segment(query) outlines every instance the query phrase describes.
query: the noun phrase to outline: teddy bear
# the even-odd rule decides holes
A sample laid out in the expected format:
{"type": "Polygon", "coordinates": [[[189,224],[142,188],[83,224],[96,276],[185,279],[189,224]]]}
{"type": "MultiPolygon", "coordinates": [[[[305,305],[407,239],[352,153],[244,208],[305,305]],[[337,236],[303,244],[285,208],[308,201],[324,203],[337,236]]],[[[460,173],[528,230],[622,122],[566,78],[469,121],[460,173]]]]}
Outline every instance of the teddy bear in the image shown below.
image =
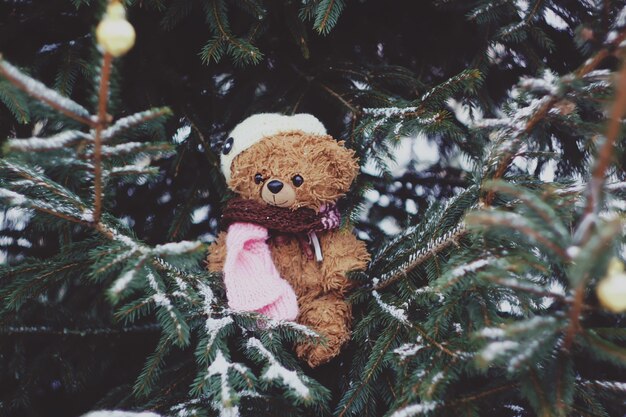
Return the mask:
{"type": "Polygon", "coordinates": [[[337,355],[350,336],[352,315],[346,296],[351,286],[347,272],[365,269],[370,258],[364,243],[356,238],[348,228],[341,226],[341,219],[335,203],[347,192],[359,169],[354,152],[328,134],[322,123],[310,114],[285,115],[270,113],[249,116],[234,128],[222,146],[221,168],[228,187],[237,195],[227,203],[222,216],[222,230],[210,248],[207,262],[210,272],[222,272],[229,308],[238,311],[254,311],[274,319],[294,321],[310,328],[323,337],[323,342],[307,342],[296,345],[296,354],[312,367],[325,363],[337,355]]]}

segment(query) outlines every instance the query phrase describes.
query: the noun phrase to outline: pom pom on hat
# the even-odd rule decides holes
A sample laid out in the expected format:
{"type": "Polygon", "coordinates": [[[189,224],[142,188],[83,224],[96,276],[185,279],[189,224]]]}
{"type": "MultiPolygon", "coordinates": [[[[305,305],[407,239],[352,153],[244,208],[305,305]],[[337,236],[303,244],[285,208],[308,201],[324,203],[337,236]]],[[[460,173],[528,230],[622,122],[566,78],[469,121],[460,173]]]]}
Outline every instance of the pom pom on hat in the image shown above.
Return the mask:
{"type": "Polygon", "coordinates": [[[249,117],[244,120],[234,128],[225,142],[222,149],[221,162],[221,168],[227,182],[230,182],[232,162],[236,156],[261,140],[266,137],[275,135],[279,133],[293,131],[301,131],[316,135],[326,135],[326,130],[322,123],[312,115],[304,113],[289,116],[276,113],[260,113],[249,117]]]}

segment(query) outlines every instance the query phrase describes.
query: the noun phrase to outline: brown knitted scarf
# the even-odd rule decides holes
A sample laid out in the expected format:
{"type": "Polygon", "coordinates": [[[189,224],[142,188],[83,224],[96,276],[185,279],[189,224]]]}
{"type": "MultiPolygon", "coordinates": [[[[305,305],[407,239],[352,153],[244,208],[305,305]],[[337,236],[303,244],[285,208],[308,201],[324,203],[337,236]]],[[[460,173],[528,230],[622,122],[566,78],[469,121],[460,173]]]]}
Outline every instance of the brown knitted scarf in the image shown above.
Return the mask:
{"type": "Polygon", "coordinates": [[[286,234],[306,234],[310,232],[316,232],[335,228],[339,227],[340,219],[339,213],[334,205],[322,210],[318,213],[311,209],[307,208],[303,208],[292,210],[288,208],[278,207],[260,203],[255,201],[239,198],[234,198],[227,203],[222,215],[222,219],[225,227],[235,222],[244,222],[257,224],[266,228],[271,231],[286,234]]]}
{"type": "Polygon", "coordinates": [[[311,238],[313,237],[317,243],[317,250],[320,250],[315,232],[337,228],[340,224],[340,215],[335,205],[325,206],[317,214],[314,210],[307,208],[302,208],[294,210],[264,204],[251,200],[239,198],[234,198],[227,203],[222,215],[223,227],[227,228],[230,224],[237,222],[253,223],[264,227],[270,231],[270,235],[276,243],[281,244],[293,236],[299,241],[301,249],[308,259],[313,259],[315,246],[311,238]]]}

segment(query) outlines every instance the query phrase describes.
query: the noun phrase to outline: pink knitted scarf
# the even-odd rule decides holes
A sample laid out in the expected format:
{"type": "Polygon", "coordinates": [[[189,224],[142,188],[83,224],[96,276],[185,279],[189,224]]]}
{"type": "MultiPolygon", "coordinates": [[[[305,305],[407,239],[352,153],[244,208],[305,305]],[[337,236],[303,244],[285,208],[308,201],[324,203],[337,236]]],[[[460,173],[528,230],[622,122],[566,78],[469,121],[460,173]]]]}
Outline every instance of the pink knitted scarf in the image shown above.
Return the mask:
{"type": "MultiPolygon", "coordinates": [[[[268,242],[269,236],[268,229],[281,233],[297,234],[302,244],[302,234],[306,232],[320,261],[321,252],[315,231],[339,227],[340,219],[338,212],[334,206],[325,207],[318,214],[309,209],[292,210],[275,207],[270,208],[273,216],[259,216],[259,212],[252,212],[248,210],[255,205],[262,206],[258,203],[238,205],[234,210],[231,202],[223,216],[225,221],[229,224],[226,240],[226,257],[223,273],[229,307],[237,311],[255,311],[277,320],[295,320],[298,314],[297,298],[291,286],[282,278],[273,262],[268,242]],[[289,219],[290,214],[298,219],[289,219]]],[[[267,206],[263,206],[261,211],[267,214],[267,206]]]]}

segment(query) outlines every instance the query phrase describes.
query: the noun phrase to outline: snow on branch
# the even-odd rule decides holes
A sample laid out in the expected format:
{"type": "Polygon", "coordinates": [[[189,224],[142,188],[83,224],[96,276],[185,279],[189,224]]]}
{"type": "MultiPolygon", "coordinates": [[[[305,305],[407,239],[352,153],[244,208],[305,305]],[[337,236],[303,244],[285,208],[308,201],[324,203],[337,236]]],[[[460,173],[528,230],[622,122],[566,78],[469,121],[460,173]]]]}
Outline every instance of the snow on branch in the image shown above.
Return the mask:
{"type": "Polygon", "coordinates": [[[208,354],[211,350],[220,332],[221,331],[228,326],[233,323],[233,318],[230,316],[223,316],[225,317],[214,319],[216,318],[208,317],[205,323],[205,329],[207,333],[208,339],[206,344],[205,351],[208,354]]]}
{"type": "Polygon", "coordinates": [[[507,335],[511,335],[528,332],[533,330],[551,326],[556,323],[555,318],[550,316],[536,316],[528,320],[524,321],[505,327],[490,327],[481,329],[478,333],[481,337],[492,339],[496,339],[501,338],[507,335]]]}
{"type": "Polygon", "coordinates": [[[5,188],[0,188],[0,200],[7,199],[10,205],[33,209],[56,217],[78,223],[87,223],[86,217],[88,213],[87,211],[78,209],[72,205],[68,205],[62,202],[49,203],[46,201],[39,199],[32,199],[24,195],[5,188]]]}
{"type": "Polygon", "coordinates": [[[186,343],[188,336],[188,330],[187,326],[182,319],[179,314],[178,315],[172,302],[165,292],[161,288],[154,274],[151,270],[148,270],[147,277],[149,285],[154,292],[152,298],[156,305],[164,309],[169,317],[174,326],[175,331],[178,339],[181,343],[186,343]]]}
{"type": "Polygon", "coordinates": [[[117,230],[112,229],[107,231],[109,231],[113,240],[123,244],[134,251],[138,251],[145,254],[149,251],[149,248],[137,242],[130,237],[123,234],[117,230]]]}
{"type": "Polygon", "coordinates": [[[457,267],[450,272],[450,279],[455,279],[464,276],[470,272],[474,272],[490,264],[490,259],[479,259],[466,264],[464,264],[457,267]]]}
{"type": "Polygon", "coordinates": [[[32,78],[23,73],[15,67],[2,59],[0,55],[0,75],[4,76],[13,84],[35,98],[38,99],[64,114],[87,125],[92,126],[93,122],[87,109],[74,101],[49,88],[43,83],[32,78]]]}
{"type": "Polygon", "coordinates": [[[428,242],[426,246],[413,253],[399,266],[381,275],[380,278],[374,278],[373,283],[374,289],[379,290],[391,284],[397,280],[407,275],[407,273],[417,267],[423,262],[453,244],[457,244],[458,240],[466,234],[467,230],[464,224],[460,223],[457,227],[449,231],[442,236],[428,242]]]}
{"type": "Polygon", "coordinates": [[[62,148],[74,142],[82,140],[93,140],[92,136],[83,132],[76,130],[69,130],[47,138],[34,137],[23,139],[18,139],[16,138],[8,140],[9,149],[21,151],[40,151],[58,149],[62,148]]]}
{"type": "MultiPolygon", "coordinates": [[[[474,123],[475,128],[490,129],[494,127],[501,127],[502,132],[510,133],[511,135],[518,136],[528,131],[529,121],[544,109],[548,104],[552,102],[554,98],[550,94],[540,98],[532,99],[527,106],[521,107],[513,101],[511,101],[511,108],[508,112],[512,116],[505,116],[497,118],[485,118],[474,123]]],[[[518,90],[515,90],[510,94],[516,95],[518,90]]],[[[531,83],[528,79],[526,83],[531,83]]]]}
{"type": "Polygon", "coordinates": [[[415,343],[405,343],[393,350],[393,353],[398,355],[402,361],[406,360],[408,358],[413,356],[425,347],[422,337],[418,335],[415,343]]]}
{"type": "Polygon", "coordinates": [[[611,391],[626,393],[626,382],[615,381],[597,380],[584,380],[583,383],[584,385],[591,386],[599,388],[607,389],[611,391]]]}
{"type": "Polygon", "coordinates": [[[319,334],[308,327],[304,325],[295,322],[283,320],[276,320],[268,318],[267,323],[267,329],[274,329],[282,327],[285,327],[295,331],[309,338],[319,338],[320,336],[319,334]]]}
{"type": "Polygon", "coordinates": [[[98,411],[93,411],[83,415],[82,417],[162,417],[161,415],[151,412],[146,411],[140,412],[127,411],[113,410],[100,410],[98,411]]]}
{"type": "Polygon", "coordinates": [[[249,339],[247,344],[248,348],[255,349],[262,356],[266,359],[269,365],[262,377],[265,380],[271,381],[279,379],[288,387],[304,400],[308,399],[310,394],[309,389],[301,380],[296,371],[287,369],[282,366],[268,349],[263,345],[261,341],[254,337],[249,339]]]}
{"type": "Polygon", "coordinates": [[[403,324],[408,324],[408,317],[407,312],[403,309],[399,307],[394,306],[384,302],[381,297],[377,290],[373,290],[372,294],[374,298],[382,310],[403,324]]]}
{"type": "Polygon", "coordinates": [[[154,246],[153,253],[159,256],[175,255],[179,255],[187,253],[192,252],[202,247],[202,242],[198,241],[182,241],[176,242],[154,246]]]}
{"type": "Polygon", "coordinates": [[[127,166],[115,167],[110,170],[106,170],[102,173],[104,177],[118,177],[139,176],[140,179],[136,181],[143,183],[147,177],[145,176],[157,175],[159,171],[157,167],[152,167],[145,165],[125,165],[127,166]]]}
{"type": "Polygon", "coordinates": [[[522,77],[519,83],[520,87],[531,91],[548,92],[549,94],[556,95],[558,92],[558,82],[559,80],[557,75],[551,71],[546,69],[543,73],[543,76],[540,78],[528,77],[522,77]]]}
{"type": "Polygon", "coordinates": [[[536,316],[531,319],[503,327],[482,328],[477,334],[481,337],[492,340],[479,353],[479,358],[484,362],[489,363],[504,356],[507,356],[507,371],[513,372],[534,355],[543,344],[553,340],[550,336],[559,331],[555,325],[557,320],[551,316],[536,316]],[[512,340],[516,338],[519,340],[512,340]]]}
{"type": "Polygon", "coordinates": [[[621,10],[617,13],[614,21],[611,28],[616,29],[621,28],[626,26],[626,6],[623,6],[621,10]]]}
{"type": "Polygon", "coordinates": [[[149,151],[168,151],[172,149],[170,145],[165,143],[135,142],[126,142],[120,144],[111,146],[103,145],[102,148],[102,156],[104,157],[117,156],[126,154],[146,152],[149,151]]]}
{"type": "Polygon", "coordinates": [[[144,123],[162,116],[169,115],[171,114],[171,110],[165,107],[163,108],[158,108],[136,113],[132,115],[118,119],[114,124],[103,131],[102,136],[103,141],[109,140],[124,130],[130,129],[144,123]]]}
{"type": "Polygon", "coordinates": [[[21,177],[31,182],[31,185],[36,185],[41,187],[47,191],[51,192],[55,195],[61,197],[75,207],[81,210],[87,205],[80,200],[80,197],[65,187],[46,177],[39,172],[29,167],[11,162],[5,159],[5,160],[0,161],[0,167],[4,168],[21,177]]]}
{"type": "Polygon", "coordinates": [[[397,116],[401,116],[408,112],[413,112],[417,110],[417,107],[385,107],[381,108],[365,108],[362,110],[364,114],[375,116],[388,118],[397,116]]]}
{"type": "Polygon", "coordinates": [[[205,348],[205,353],[207,357],[215,343],[218,336],[221,331],[234,322],[233,318],[230,316],[226,316],[219,318],[213,318],[213,304],[215,301],[215,297],[213,291],[207,283],[199,283],[198,287],[198,291],[202,299],[202,306],[203,312],[207,317],[205,324],[205,329],[207,336],[205,348]]]}
{"type": "MultiPolygon", "coordinates": [[[[138,260],[137,264],[132,268],[128,270],[118,278],[110,289],[111,294],[115,296],[119,296],[129,285],[133,280],[137,274],[138,269],[142,266],[145,261],[145,256],[138,260]]],[[[118,256],[112,263],[116,263],[119,262],[118,259],[124,259],[131,256],[133,252],[131,251],[118,256]]]]}
{"type": "Polygon", "coordinates": [[[231,368],[245,376],[247,372],[247,368],[238,363],[231,363],[225,358],[221,350],[217,352],[217,356],[208,368],[208,371],[205,377],[206,380],[215,375],[219,375],[221,383],[220,398],[220,403],[214,402],[214,406],[220,414],[220,417],[235,417],[240,416],[238,406],[234,404],[234,399],[231,393],[232,389],[228,380],[228,373],[231,368]]]}
{"type": "Polygon", "coordinates": [[[0,199],[7,199],[11,205],[20,206],[24,205],[28,201],[27,197],[22,194],[9,190],[5,188],[0,188],[0,199]]]}
{"type": "Polygon", "coordinates": [[[436,409],[440,405],[436,402],[424,402],[422,403],[416,404],[405,407],[394,412],[390,417],[410,417],[414,416],[425,415],[436,409]]]}

